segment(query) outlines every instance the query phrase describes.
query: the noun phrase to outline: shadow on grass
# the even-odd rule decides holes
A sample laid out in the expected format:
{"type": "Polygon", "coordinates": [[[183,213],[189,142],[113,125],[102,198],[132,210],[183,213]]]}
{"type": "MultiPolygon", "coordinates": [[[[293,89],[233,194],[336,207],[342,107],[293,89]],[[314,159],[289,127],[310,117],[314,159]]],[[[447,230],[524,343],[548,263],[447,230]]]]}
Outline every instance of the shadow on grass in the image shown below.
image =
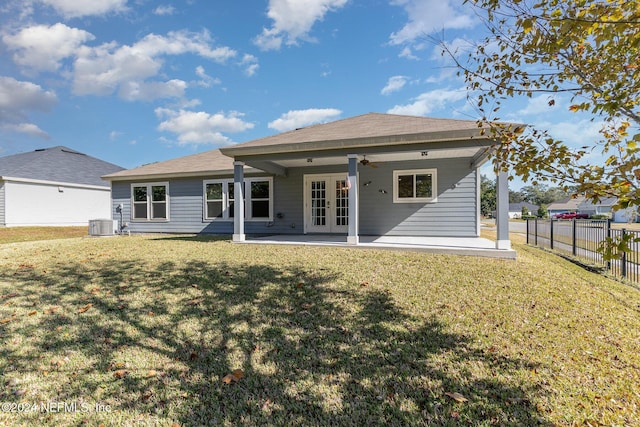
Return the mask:
{"type": "MultiPolygon", "coordinates": [[[[388,293],[358,285],[336,286],[339,276],[323,269],[275,268],[268,265],[236,265],[195,262],[178,263],[166,262],[150,270],[132,260],[117,264],[96,261],[89,265],[80,263],[61,265],[47,272],[0,273],[0,279],[18,283],[20,304],[28,304],[27,289],[38,293],[38,304],[44,307],[63,306],[51,314],[42,314],[38,321],[0,324],[0,340],[24,340],[23,351],[11,345],[0,348],[2,383],[43,366],[50,371],[36,386],[48,399],[58,401],[98,400],[111,406],[114,416],[131,425],[141,416],[145,421],[189,425],[460,425],[544,425],[544,420],[530,401],[542,392],[532,386],[504,379],[535,368],[528,363],[474,347],[470,338],[452,333],[435,317],[425,319],[400,311],[388,293]],[[240,368],[245,376],[226,385],[222,378],[240,368]],[[456,402],[454,393],[461,393],[468,401],[456,402]],[[115,378],[118,370],[126,371],[122,378],[115,378]],[[85,313],[77,312],[93,303],[85,313]]],[[[0,395],[0,402],[14,399],[8,387],[0,395]]]]}

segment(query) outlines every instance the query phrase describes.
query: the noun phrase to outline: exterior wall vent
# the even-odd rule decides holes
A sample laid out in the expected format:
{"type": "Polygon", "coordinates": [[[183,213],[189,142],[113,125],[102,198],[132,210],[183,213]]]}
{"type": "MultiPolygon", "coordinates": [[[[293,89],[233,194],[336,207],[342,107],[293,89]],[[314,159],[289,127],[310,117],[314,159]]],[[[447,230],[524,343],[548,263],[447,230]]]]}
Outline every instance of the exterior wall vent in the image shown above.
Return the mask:
{"type": "Polygon", "coordinates": [[[92,220],[89,220],[89,236],[112,236],[116,233],[118,225],[118,221],[109,219],[96,219],[92,220]]]}

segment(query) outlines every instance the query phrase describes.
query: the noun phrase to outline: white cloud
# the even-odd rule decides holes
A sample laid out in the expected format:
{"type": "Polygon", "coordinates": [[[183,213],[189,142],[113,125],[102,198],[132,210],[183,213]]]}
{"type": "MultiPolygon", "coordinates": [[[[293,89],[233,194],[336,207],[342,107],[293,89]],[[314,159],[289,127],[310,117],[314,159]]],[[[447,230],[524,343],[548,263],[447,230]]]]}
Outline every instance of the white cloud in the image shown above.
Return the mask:
{"type": "Polygon", "coordinates": [[[589,119],[582,119],[578,120],[574,120],[547,122],[542,121],[533,123],[533,126],[538,129],[546,129],[551,136],[564,142],[569,145],[577,147],[587,145],[592,146],[597,141],[602,140],[602,135],[600,132],[604,125],[603,121],[592,121],[589,119]]]}
{"type": "Polygon", "coordinates": [[[457,29],[470,28],[474,26],[475,22],[471,14],[464,12],[469,9],[453,6],[454,1],[450,0],[394,0],[390,3],[404,8],[408,16],[408,21],[402,29],[390,35],[390,44],[397,45],[412,42],[429,34],[446,29],[457,29]]]}
{"type": "Polygon", "coordinates": [[[284,42],[288,45],[296,45],[299,39],[310,40],[309,33],[316,21],[322,20],[327,12],[334,11],[341,8],[346,4],[348,0],[308,0],[304,1],[294,0],[270,0],[267,16],[274,21],[271,28],[264,28],[262,33],[254,38],[254,42],[261,50],[278,50],[284,42]]]}
{"type": "Polygon", "coordinates": [[[464,89],[451,90],[443,89],[437,89],[432,91],[423,93],[417,97],[412,99],[412,103],[404,105],[397,105],[387,111],[392,114],[424,116],[436,110],[446,107],[451,108],[451,104],[467,98],[467,91],[464,89]]]}
{"type": "Polygon", "coordinates": [[[42,3],[51,6],[60,14],[66,18],[70,18],[95,15],[103,15],[114,12],[121,12],[127,10],[127,0],[38,0],[42,3]]]}
{"type": "Polygon", "coordinates": [[[283,114],[279,118],[267,124],[269,128],[282,132],[299,128],[318,123],[323,123],[342,114],[342,110],[327,108],[329,109],[318,109],[292,110],[283,114]]]}
{"type": "Polygon", "coordinates": [[[407,77],[403,76],[393,76],[388,79],[387,85],[381,90],[381,94],[387,95],[400,90],[404,87],[407,82],[407,77]]]}
{"type": "MultiPolygon", "coordinates": [[[[181,31],[179,32],[170,32],[165,36],[150,34],[131,46],[119,46],[113,42],[94,47],[83,46],[78,51],[74,69],[73,92],[79,95],[93,94],[98,95],[108,95],[120,88],[120,95],[132,100],[137,99],[149,100],[152,93],[145,91],[139,92],[130,89],[143,86],[145,80],[158,75],[163,64],[161,56],[191,53],[222,63],[238,53],[227,47],[212,48],[209,44],[210,40],[207,32],[195,34],[181,31]]],[[[180,96],[185,87],[176,80],[159,84],[156,98],[180,96]]]]}
{"type": "Polygon", "coordinates": [[[50,139],[50,136],[36,125],[32,123],[6,124],[0,123],[0,129],[10,132],[26,134],[27,135],[44,139],[50,139]]]}
{"type": "Polygon", "coordinates": [[[4,112],[5,109],[19,112],[27,110],[35,110],[48,111],[55,103],[57,99],[55,93],[51,91],[46,91],[40,86],[31,82],[19,81],[11,77],[6,77],[0,76],[0,112],[4,112]]]}
{"type": "Polygon", "coordinates": [[[247,122],[242,119],[244,114],[234,111],[227,113],[221,112],[214,114],[210,114],[206,112],[196,112],[184,110],[174,110],[163,108],[157,108],[155,111],[158,118],[164,120],[158,125],[158,130],[174,133],[178,136],[178,145],[199,144],[206,144],[227,145],[234,142],[222,133],[230,133],[241,132],[254,127],[253,123],[247,122]]]}
{"type": "Polygon", "coordinates": [[[25,122],[30,111],[49,111],[58,100],[54,92],[45,90],[40,86],[30,82],[23,81],[19,81],[11,77],[6,77],[0,76],[0,126],[4,131],[23,133],[30,135],[44,138],[48,138],[48,135],[34,124],[25,122]]]}
{"type": "Polygon", "coordinates": [[[75,28],[71,28],[61,23],[57,23],[51,26],[37,25],[25,28],[12,35],[3,35],[2,40],[9,49],[15,51],[13,58],[17,64],[41,71],[54,71],[61,67],[61,60],[75,55],[78,49],[82,44],[95,38],[91,33],[75,28]]]}
{"type": "Polygon", "coordinates": [[[523,109],[519,110],[516,114],[521,115],[539,115],[557,111],[560,104],[564,104],[562,97],[549,95],[539,95],[528,99],[527,104],[523,109]],[[551,105],[549,105],[551,101],[551,105]]]}
{"type": "Polygon", "coordinates": [[[197,66],[195,71],[197,76],[199,76],[201,80],[197,82],[197,85],[204,87],[210,87],[210,86],[215,84],[216,85],[221,83],[220,79],[212,77],[207,74],[203,66],[197,66]]]}
{"type": "Polygon", "coordinates": [[[122,99],[130,101],[149,101],[161,98],[179,98],[183,96],[187,86],[186,82],[176,79],[165,82],[139,82],[131,81],[123,83],[120,87],[118,94],[122,99]]]}
{"type": "Polygon", "coordinates": [[[250,77],[254,75],[257,71],[259,67],[258,60],[254,55],[245,54],[240,64],[246,67],[244,73],[250,77]]]}
{"type": "Polygon", "coordinates": [[[408,47],[404,47],[398,56],[401,57],[413,60],[417,60],[420,58],[413,54],[412,49],[408,47]]]}
{"type": "Polygon", "coordinates": [[[171,15],[175,14],[175,9],[173,6],[167,5],[161,5],[156,8],[153,12],[154,14],[162,16],[171,15]]]}

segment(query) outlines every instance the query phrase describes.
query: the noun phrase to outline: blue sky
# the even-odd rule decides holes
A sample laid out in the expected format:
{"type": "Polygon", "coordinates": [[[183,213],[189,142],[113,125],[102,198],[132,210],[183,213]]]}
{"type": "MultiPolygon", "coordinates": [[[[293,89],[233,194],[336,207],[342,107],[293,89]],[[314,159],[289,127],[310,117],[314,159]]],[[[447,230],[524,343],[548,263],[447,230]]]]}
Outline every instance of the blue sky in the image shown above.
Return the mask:
{"type": "MultiPolygon", "coordinates": [[[[0,7],[0,157],[50,146],[63,145],[128,168],[242,142],[304,126],[375,112],[476,120],[477,116],[462,80],[428,37],[443,38],[453,45],[472,43],[483,37],[484,28],[474,10],[458,0],[222,0],[153,1],[149,0],[5,0],[0,7]]],[[[553,107],[547,95],[509,103],[501,119],[545,126],[569,143],[583,145],[583,141],[597,138],[599,125],[568,112],[569,99],[556,97],[553,107]]]]}

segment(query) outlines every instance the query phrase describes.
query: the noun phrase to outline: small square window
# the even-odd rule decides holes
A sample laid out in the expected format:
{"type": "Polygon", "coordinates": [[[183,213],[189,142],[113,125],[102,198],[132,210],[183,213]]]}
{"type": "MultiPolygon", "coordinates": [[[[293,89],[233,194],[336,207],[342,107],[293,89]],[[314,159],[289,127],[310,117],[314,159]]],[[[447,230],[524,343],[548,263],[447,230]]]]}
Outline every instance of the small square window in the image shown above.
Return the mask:
{"type": "Polygon", "coordinates": [[[437,198],[436,173],[436,169],[425,169],[421,170],[402,170],[393,172],[393,203],[428,203],[435,202],[437,198]]]}

